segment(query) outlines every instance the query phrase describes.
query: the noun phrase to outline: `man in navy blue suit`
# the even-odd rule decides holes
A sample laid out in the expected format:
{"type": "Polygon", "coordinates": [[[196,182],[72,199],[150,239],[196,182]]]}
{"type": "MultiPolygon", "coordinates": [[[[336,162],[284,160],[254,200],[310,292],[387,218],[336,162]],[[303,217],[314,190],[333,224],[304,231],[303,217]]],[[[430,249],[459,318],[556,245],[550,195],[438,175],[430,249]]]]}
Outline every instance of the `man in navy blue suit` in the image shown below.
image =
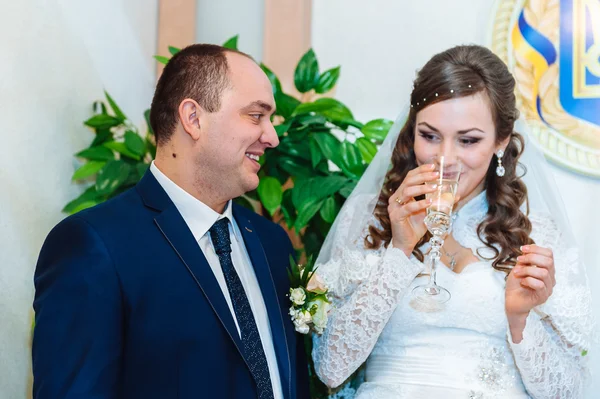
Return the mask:
{"type": "Polygon", "coordinates": [[[283,228],[233,203],[232,199],[258,187],[261,156],[280,142],[269,118],[276,109],[270,82],[257,64],[246,55],[217,46],[200,44],[185,48],[171,59],[158,81],[149,118],[157,140],[156,160],[136,187],[111,200],[65,219],[52,230],[43,246],[36,269],[34,306],[36,317],[33,346],[33,394],[36,399],[77,398],[111,399],[226,398],[303,399],[308,397],[307,367],[301,337],[297,336],[287,313],[289,305],[286,269],[293,248],[283,228]]]}

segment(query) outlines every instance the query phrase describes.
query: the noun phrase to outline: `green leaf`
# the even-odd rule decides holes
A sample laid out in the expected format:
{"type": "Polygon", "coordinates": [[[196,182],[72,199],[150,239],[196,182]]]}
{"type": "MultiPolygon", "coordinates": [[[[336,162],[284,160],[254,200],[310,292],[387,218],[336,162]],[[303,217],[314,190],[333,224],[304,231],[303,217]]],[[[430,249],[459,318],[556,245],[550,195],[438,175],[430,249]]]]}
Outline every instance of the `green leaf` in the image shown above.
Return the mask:
{"type": "Polygon", "coordinates": [[[356,184],[359,182],[356,180],[352,180],[354,181],[349,181],[346,185],[339,190],[340,196],[341,194],[344,198],[348,198],[356,186],[356,184]]]}
{"type": "Polygon", "coordinates": [[[103,201],[97,200],[91,200],[89,201],[85,201],[78,204],[73,210],[70,214],[74,214],[86,209],[93,207],[97,205],[103,201]]]}
{"type": "Polygon", "coordinates": [[[291,157],[284,156],[279,159],[278,167],[286,172],[291,176],[303,178],[314,176],[314,171],[309,163],[300,159],[291,157]]]}
{"type": "Polygon", "coordinates": [[[78,197],[67,204],[61,211],[68,214],[72,214],[77,212],[77,211],[81,210],[82,204],[88,204],[93,202],[98,203],[102,202],[102,200],[98,195],[96,191],[95,186],[91,186],[78,197]]]}
{"type": "Polygon", "coordinates": [[[342,170],[348,174],[352,177],[360,177],[364,170],[363,162],[362,157],[358,148],[353,144],[349,142],[345,141],[343,144],[342,159],[342,170]]]}
{"type": "Polygon", "coordinates": [[[97,114],[92,117],[84,122],[84,124],[90,127],[97,129],[108,129],[120,125],[122,121],[115,117],[109,115],[103,114],[97,114]]]}
{"type": "Polygon", "coordinates": [[[110,160],[115,158],[113,151],[103,146],[96,146],[84,150],[76,154],[77,157],[84,158],[91,160],[98,161],[105,161],[110,160]]]}
{"type": "Polygon", "coordinates": [[[294,115],[305,113],[314,112],[322,115],[331,120],[346,120],[351,122],[350,124],[355,122],[351,112],[344,104],[337,100],[332,98],[322,98],[310,103],[304,103],[298,106],[294,111],[294,115]]]}
{"type": "Polygon", "coordinates": [[[340,141],[334,136],[330,133],[316,133],[312,135],[312,136],[318,144],[320,148],[326,159],[330,160],[340,168],[342,164],[341,150],[342,152],[342,145],[340,141]]]}
{"type": "Polygon", "coordinates": [[[181,51],[181,50],[182,49],[178,48],[172,46],[169,46],[168,49],[171,55],[174,55],[181,51]]]}
{"type": "Polygon", "coordinates": [[[303,179],[296,181],[294,188],[292,190],[292,201],[295,207],[299,210],[307,203],[323,200],[338,191],[347,184],[348,180],[346,177],[338,175],[332,175],[328,176],[320,176],[303,179]]]}
{"type": "Polygon", "coordinates": [[[333,223],[341,207],[340,206],[333,196],[329,196],[325,201],[322,208],[320,210],[320,214],[323,219],[324,220],[329,223],[333,223]]]}
{"type": "Polygon", "coordinates": [[[105,161],[89,161],[78,169],[72,176],[72,180],[80,180],[85,179],[96,174],[103,168],[106,163],[105,161]]]}
{"type": "Polygon", "coordinates": [[[278,137],[280,137],[285,133],[287,132],[291,125],[291,122],[287,122],[274,126],[275,130],[277,133],[278,137]]]}
{"type": "Polygon", "coordinates": [[[295,227],[296,231],[299,231],[306,226],[309,221],[313,218],[320,209],[324,202],[324,200],[320,200],[316,201],[312,201],[305,203],[302,207],[298,209],[298,216],[295,223],[295,227]]]}
{"type": "Polygon", "coordinates": [[[96,135],[90,147],[91,148],[102,145],[104,143],[113,139],[113,135],[111,131],[108,129],[96,129],[96,135]]]}
{"type": "Polygon", "coordinates": [[[349,127],[347,126],[353,126],[360,130],[365,126],[362,123],[355,120],[351,118],[341,118],[337,119],[333,116],[330,120],[330,121],[337,126],[341,127],[344,131],[345,130],[349,127]]]}
{"type": "Polygon", "coordinates": [[[116,117],[122,122],[123,122],[128,119],[125,115],[107,91],[104,91],[106,97],[108,102],[116,117]]]}
{"type": "Polygon", "coordinates": [[[309,102],[298,105],[294,112],[294,115],[298,115],[306,113],[315,112],[321,112],[328,110],[337,106],[338,101],[330,98],[322,98],[313,102],[309,102]]]}
{"type": "Polygon", "coordinates": [[[278,151],[297,158],[301,158],[308,161],[311,160],[309,144],[307,140],[294,140],[289,137],[283,138],[277,148],[278,151]]]}
{"type": "Polygon", "coordinates": [[[170,59],[168,57],[157,55],[155,55],[154,58],[160,63],[166,65],[168,63],[170,59]]]}
{"type": "Polygon", "coordinates": [[[144,114],[145,120],[147,124],[147,126],[149,133],[154,134],[154,132],[150,123],[150,109],[149,109],[144,112],[144,114]]]}
{"type": "Polygon", "coordinates": [[[257,189],[259,197],[263,205],[268,212],[272,216],[277,210],[280,206],[282,202],[283,196],[283,192],[281,183],[274,177],[266,177],[261,179],[257,189]]]}
{"type": "Polygon", "coordinates": [[[329,92],[335,85],[340,75],[340,66],[333,68],[326,71],[319,77],[319,80],[315,89],[316,93],[320,94],[329,92]]]}
{"type": "Polygon", "coordinates": [[[583,350],[581,353],[582,357],[583,357],[587,356],[588,352],[587,350],[583,350]]]}
{"type": "Polygon", "coordinates": [[[137,161],[141,160],[141,157],[128,149],[125,143],[113,141],[103,143],[103,147],[104,146],[117,152],[121,154],[137,161]]]}
{"type": "Polygon", "coordinates": [[[283,116],[286,120],[293,114],[295,110],[301,103],[300,101],[293,97],[282,92],[275,93],[276,109],[277,107],[276,114],[283,116]]]}
{"type": "Polygon", "coordinates": [[[321,128],[325,129],[329,132],[329,127],[325,126],[327,119],[323,115],[315,114],[314,115],[310,114],[306,114],[304,115],[300,115],[296,116],[293,120],[297,122],[302,128],[309,127],[313,130],[317,128],[321,128]]]}
{"type": "Polygon", "coordinates": [[[303,55],[296,68],[294,76],[294,82],[297,89],[300,93],[304,93],[314,89],[319,80],[319,68],[317,59],[313,50],[311,48],[303,55]]]}
{"type": "Polygon", "coordinates": [[[281,206],[281,210],[288,228],[290,229],[294,226],[296,216],[295,212],[295,208],[292,201],[292,189],[287,189],[283,194],[281,206]]]}
{"type": "Polygon", "coordinates": [[[309,143],[311,159],[313,168],[317,168],[315,167],[321,162],[323,158],[323,154],[320,149],[318,144],[315,138],[311,136],[309,143]]]}
{"type": "Polygon", "coordinates": [[[369,140],[363,137],[357,139],[356,144],[362,156],[366,163],[370,163],[373,159],[377,152],[377,146],[369,140]]]}
{"type": "Polygon", "coordinates": [[[393,123],[392,121],[384,119],[377,119],[371,121],[364,125],[361,131],[365,136],[368,139],[381,143],[385,138],[393,123]]]}
{"type": "Polygon", "coordinates": [[[128,130],[125,134],[124,138],[125,140],[125,144],[128,150],[129,150],[134,154],[141,156],[145,153],[145,144],[142,138],[136,133],[132,131],[128,130]]]}
{"type": "Polygon", "coordinates": [[[138,163],[136,166],[137,174],[138,172],[139,179],[143,178],[143,177],[147,171],[150,165],[146,163],[138,163]]]}
{"type": "Polygon", "coordinates": [[[129,175],[131,168],[132,167],[122,160],[113,160],[107,162],[105,166],[100,171],[96,179],[96,190],[99,195],[108,195],[115,191],[120,185],[126,181],[129,175]]]}
{"type": "Polygon", "coordinates": [[[227,49],[238,50],[238,41],[239,35],[235,35],[224,43],[222,47],[227,48],[227,49]]]}
{"type": "Polygon", "coordinates": [[[273,94],[277,93],[282,92],[282,87],[280,82],[278,78],[273,71],[268,68],[267,66],[262,63],[261,62],[260,66],[263,71],[267,76],[272,86],[273,94]]]}
{"type": "Polygon", "coordinates": [[[287,269],[287,271],[290,282],[291,287],[298,287],[302,284],[301,283],[299,268],[292,255],[289,255],[289,266],[287,269]]]}
{"type": "Polygon", "coordinates": [[[335,106],[326,110],[321,113],[333,122],[338,121],[343,122],[349,125],[359,123],[354,120],[352,112],[342,103],[337,100],[327,98],[323,98],[316,101],[328,101],[336,104],[335,106]]]}
{"type": "Polygon", "coordinates": [[[94,101],[93,105],[92,109],[93,108],[94,113],[97,113],[108,114],[106,106],[102,101],[94,101]]]}

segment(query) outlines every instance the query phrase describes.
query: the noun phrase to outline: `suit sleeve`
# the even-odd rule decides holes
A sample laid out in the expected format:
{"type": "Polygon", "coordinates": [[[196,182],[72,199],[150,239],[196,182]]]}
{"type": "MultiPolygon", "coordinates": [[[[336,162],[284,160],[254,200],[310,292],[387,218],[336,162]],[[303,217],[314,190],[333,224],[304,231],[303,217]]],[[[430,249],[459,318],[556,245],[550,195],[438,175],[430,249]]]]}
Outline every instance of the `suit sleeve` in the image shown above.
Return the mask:
{"type": "Polygon", "coordinates": [[[118,398],[120,388],[119,383],[123,344],[123,313],[120,283],[112,259],[104,242],[92,226],[80,217],[69,217],[52,230],[44,243],[35,272],[34,281],[36,291],[33,305],[35,312],[35,324],[32,353],[33,361],[33,399],[60,399],[79,398],[109,399],[118,398]]]}

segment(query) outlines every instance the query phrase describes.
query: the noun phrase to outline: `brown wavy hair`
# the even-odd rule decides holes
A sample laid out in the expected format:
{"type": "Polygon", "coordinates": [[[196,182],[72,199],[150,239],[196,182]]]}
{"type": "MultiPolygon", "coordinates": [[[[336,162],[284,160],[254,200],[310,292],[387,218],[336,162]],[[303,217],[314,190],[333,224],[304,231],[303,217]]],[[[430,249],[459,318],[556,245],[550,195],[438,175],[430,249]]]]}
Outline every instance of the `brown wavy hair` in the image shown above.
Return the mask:
{"type": "MultiPolygon", "coordinates": [[[[414,149],[416,114],[426,106],[453,98],[470,96],[483,91],[488,97],[496,132],[496,140],[498,144],[511,137],[502,161],[506,174],[502,177],[496,176],[497,156],[493,156],[486,175],[484,186],[489,206],[487,215],[477,228],[478,236],[485,245],[493,250],[495,254],[491,259],[495,269],[507,272],[516,264],[516,258],[520,253],[520,246],[533,243],[530,237],[531,223],[527,216],[520,208],[527,199],[527,189],[517,171],[518,160],[524,149],[524,138],[514,130],[514,124],[519,115],[514,94],[515,80],[504,63],[487,48],[474,45],[455,47],[433,56],[418,73],[411,96],[411,108],[406,122],[401,131],[392,155],[392,166],[387,174],[374,214],[382,227],[371,225],[365,240],[365,247],[371,249],[387,246],[392,239],[391,224],[387,209],[390,197],[400,185],[409,171],[417,167],[414,149]]],[[[424,256],[419,247],[432,237],[428,232],[419,242],[413,251],[416,258],[423,262],[424,256]]]]}

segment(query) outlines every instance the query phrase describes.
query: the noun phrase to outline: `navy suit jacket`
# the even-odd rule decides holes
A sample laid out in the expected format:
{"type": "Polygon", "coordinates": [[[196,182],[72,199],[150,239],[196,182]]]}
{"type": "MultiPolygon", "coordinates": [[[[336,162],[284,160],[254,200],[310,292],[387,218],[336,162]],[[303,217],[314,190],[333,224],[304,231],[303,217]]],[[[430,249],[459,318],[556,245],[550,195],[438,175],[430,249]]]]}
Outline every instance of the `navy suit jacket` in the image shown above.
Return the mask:
{"type": "MultiPolygon", "coordinates": [[[[136,187],[109,201],[65,219],[52,230],[42,247],[35,274],[35,325],[33,345],[34,399],[83,398],[97,399],[242,398],[257,398],[256,385],[244,357],[239,336],[223,294],[200,248],[176,207],[151,173],[147,172],[136,187]]],[[[289,284],[286,271],[293,248],[287,235],[281,227],[242,207],[234,205],[233,214],[241,231],[266,304],[285,399],[308,399],[307,369],[302,337],[296,334],[287,313],[290,303],[288,298],[289,284]]]]}

